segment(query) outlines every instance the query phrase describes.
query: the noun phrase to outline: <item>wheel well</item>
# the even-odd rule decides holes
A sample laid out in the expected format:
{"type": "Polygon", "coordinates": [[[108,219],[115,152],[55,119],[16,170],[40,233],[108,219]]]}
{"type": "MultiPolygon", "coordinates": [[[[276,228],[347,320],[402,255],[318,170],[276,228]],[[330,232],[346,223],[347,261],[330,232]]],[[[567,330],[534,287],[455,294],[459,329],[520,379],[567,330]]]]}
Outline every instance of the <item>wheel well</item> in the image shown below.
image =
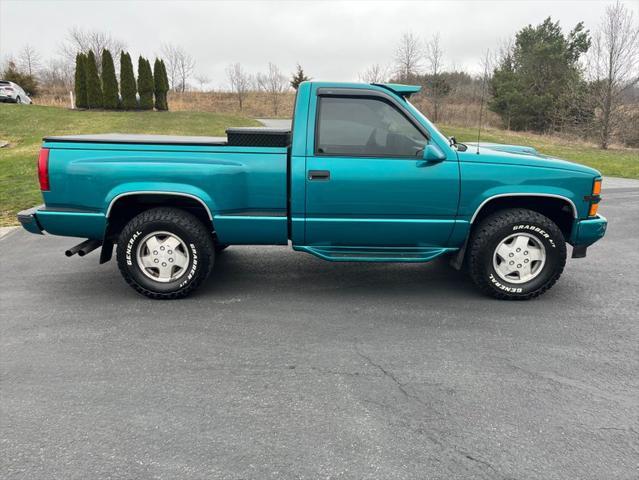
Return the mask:
{"type": "Polygon", "coordinates": [[[108,215],[107,238],[115,239],[127,223],[138,214],[146,210],[157,207],[173,207],[185,210],[196,216],[202,223],[213,231],[213,225],[207,209],[204,204],[194,198],[186,196],[158,193],[160,194],[141,194],[127,195],[117,199],[111,206],[108,215]]]}
{"type": "Polygon", "coordinates": [[[492,200],[483,205],[473,221],[473,227],[481,222],[484,218],[497,211],[512,208],[524,208],[538,212],[552,220],[560,229],[565,239],[569,238],[572,230],[574,217],[573,206],[568,200],[554,197],[534,196],[513,196],[509,197],[499,197],[492,200]]]}

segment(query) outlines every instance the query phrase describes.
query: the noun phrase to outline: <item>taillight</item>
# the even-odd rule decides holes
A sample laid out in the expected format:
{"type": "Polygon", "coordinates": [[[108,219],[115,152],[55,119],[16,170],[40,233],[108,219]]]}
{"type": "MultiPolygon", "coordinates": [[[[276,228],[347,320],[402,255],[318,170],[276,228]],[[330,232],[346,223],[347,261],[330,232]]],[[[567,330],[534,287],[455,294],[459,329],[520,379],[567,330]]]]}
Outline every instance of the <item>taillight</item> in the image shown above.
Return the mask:
{"type": "Polygon", "coordinates": [[[39,155],[38,162],[38,175],[40,186],[41,191],[50,191],[49,176],[48,168],[49,158],[49,149],[45,148],[41,148],[39,155]]]}

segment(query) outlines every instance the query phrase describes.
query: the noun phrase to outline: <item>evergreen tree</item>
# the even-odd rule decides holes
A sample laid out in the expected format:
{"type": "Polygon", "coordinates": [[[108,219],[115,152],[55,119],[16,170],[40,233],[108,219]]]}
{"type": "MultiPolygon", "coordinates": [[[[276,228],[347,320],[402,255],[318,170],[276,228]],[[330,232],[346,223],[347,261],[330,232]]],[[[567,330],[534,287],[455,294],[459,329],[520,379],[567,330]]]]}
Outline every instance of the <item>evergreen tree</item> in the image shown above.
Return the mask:
{"type": "Polygon", "coordinates": [[[136,89],[136,82],[131,59],[130,55],[126,52],[122,52],[120,58],[120,83],[122,108],[126,110],[132,110],[137,108],[136,89]]]}
{"type": "Polygon", "coordinates": [[[102,84],[104,103],[104,108],[109,109],[117,109],[119,101],[118,94],[118,86],[113,59],[113,58],[109,50],[105,49],[102,54],[102,84]]]}
{"type": "Polygon", "coordinates": [[[101,83],[97,70],[96,59],[93,51],[89,51],[86,58],[86,74],[87,96],[87,100],[88,108],[102,108],[104,104],[103,101],[103,95],[101,83]]]}
{"type": "Polygon", "coordinates": [[[553,130],[567,123],[580,122],[590,115],[571,105],[580,97],[572,93],[581,89],[582,76],[578,63],[579,57],[590,48],[590,37],[588,31],[584,29],[583,23],[579,23],[566,36],[557,22],[552,22],[550,16],[541,24],[534,27],[530,25],[517,32],[513,49],[504,55],[494,73],[491,83],[493,98],[489,105],[492,110],[501,115],[505,125],[516,130],[529,129],[542,132],[553,130]]]}
{"type": "Polygon", "coordinates": [[[153,109],[153,98],[154,86],[153,75],[151,69],[150,64],[147,60],[140,56],[138,62],[138,90],[140,97],[140,103],[139,108],[143,110],[149,110],[153,109]]]}
{"type": "Polygon", "coordinates": [[[290,86],[296,90],[297,90],[299,86],[302,82],[310,80],[310,77],[307,77],[304,72],[300,64],[297,64],[297,68],[290,81],[290,86]]]}
{"type": "Polygon", "coordinates": [[[163,103],[164,107],[163,110],[169,110],[168,101],[169,81],[165,64],[163,60],[161,60],[162,73],[163,79],[162,86],[163,84],[163,103]]]}
{"type": "Polygon", "coordinates": [[[86,58],[84,54],[78,53],[76,56],[75,83],[75,97],[76,108],[87,108],[88,104],[87,95],[86,68],[86,58]]]}
{"type": "Polygon", "coordinates": [[[164,78],[161,61],[156,58],[154,65],[153,74],[154,84],[155,106],[156,110],[166,110],[165,106],[164,85],[164,78]]]}

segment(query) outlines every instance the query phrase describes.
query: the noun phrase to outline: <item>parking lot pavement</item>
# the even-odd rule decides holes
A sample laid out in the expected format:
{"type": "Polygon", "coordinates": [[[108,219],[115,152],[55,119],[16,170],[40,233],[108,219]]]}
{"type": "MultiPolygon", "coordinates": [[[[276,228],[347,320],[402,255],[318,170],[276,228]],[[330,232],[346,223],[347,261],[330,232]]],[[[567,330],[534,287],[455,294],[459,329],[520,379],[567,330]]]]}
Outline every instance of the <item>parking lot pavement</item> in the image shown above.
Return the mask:
{"type": "Polygon", "coordinates": [[[606,181],[601,212],[611,220],[606,238],[589,250],[587,259],[569,261],[561,281],[544,296],[532,302],[502,302],[479,296],[463,274],[450,270],[443,260],[428,264],[333,264],[284,248],[231,247],[218,258],[213,277],[197,295],[183,301],[152,301],[139,296],[122,282],[114,263],[98,266],[96,252],[85,258],[65,258],[63,252],[75,240],[13,232],[0,240],[1,362],[1,469],[3,479],[353,478],[358,479],[456,478],[637,479],[639,459],[639,248],[639,183],[606,181]]]}

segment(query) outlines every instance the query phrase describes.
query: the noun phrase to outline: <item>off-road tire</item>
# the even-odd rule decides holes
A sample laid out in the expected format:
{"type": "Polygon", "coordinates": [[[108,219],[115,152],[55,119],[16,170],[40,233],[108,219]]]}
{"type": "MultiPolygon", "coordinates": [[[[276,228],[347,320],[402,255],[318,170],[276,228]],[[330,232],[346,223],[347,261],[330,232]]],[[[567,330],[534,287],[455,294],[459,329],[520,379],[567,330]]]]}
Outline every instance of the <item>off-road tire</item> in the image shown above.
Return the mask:
{"type": "Polygon", "coordinates": [[[552,287],[562,274],[566,261],[566,244],[562,232],[554,222],[545,216],[532,210],[518,208],[498,211],[485,218],[472,232],[466,257],[467,269],[473,282],[484,293],[498,299],[511,300],[526,300],[537,297],[552,287]],[[493,256],[496,248],[507,236],[518,232],[533,236],[545,246],[546,259],[541,272],[527,283],[510,283],[500,278],[493,265],[493,256]]]}
{"type": "Polygon", "coordinates": [[[194,291],[207,279],[213,266],[215,253],[211,231],[197,218],[187,211],[175,208],[160,207],[144,211],[132,219],[124,228],[119,236],[117,247],[117,256],[118,266],[122,275],[127,283],[138,292],[152,299],[176,299],[185,297],[194,291]],[[169,232],[176,235],[184,241],[189,251],[189,263],[184,275],[176,280],[165,283],[152,280],[138,266],[137,257],[138,243],[146,236],[157,231],[169,232]]]}

